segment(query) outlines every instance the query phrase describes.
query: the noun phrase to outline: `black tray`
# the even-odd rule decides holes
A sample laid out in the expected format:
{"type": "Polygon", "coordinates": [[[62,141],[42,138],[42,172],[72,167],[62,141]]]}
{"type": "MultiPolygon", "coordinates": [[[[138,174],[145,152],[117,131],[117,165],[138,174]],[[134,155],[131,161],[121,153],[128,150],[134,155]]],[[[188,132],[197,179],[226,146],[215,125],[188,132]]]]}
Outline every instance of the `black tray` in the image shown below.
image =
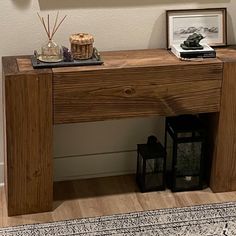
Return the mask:
{"type": "Polygon", "coordinates": [[[37,69],[38,68],[48,68],[65,67],[82,66],[99,65],[103,64],[103,62],[101,59],[100,54],[96,51],[98,50],[94,50],[94,52],[92,58],[85,60],[75,60],[71,62],[67,62],[65,61],[49,63],[50,62],[43,62],[37,59],[37,55],[32,56],[31,59],[33,68],[37,69]]]}

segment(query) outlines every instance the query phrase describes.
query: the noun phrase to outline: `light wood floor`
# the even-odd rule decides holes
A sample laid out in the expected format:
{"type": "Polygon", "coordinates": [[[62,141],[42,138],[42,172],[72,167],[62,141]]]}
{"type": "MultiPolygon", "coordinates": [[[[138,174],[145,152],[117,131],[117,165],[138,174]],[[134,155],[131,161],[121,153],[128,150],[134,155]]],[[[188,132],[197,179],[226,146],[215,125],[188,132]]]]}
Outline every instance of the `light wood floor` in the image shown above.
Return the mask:
{"type": "Polygon", "coordinates": [[[209,188],[202,191],[183,192],[173,193],[168,190],[164,191],[156,192],[140,193],[135,183],[135,179],[134,175],[126,175],[128,176],[111,177],[83,180],[71,181],[55,183],[54,190],[54,208],[53,212],[12,217],[7,217],[6,204],[4,192],[4,188],[0,188],[0,227],[24,224],[35,223],[49,222],[75,218],[98,216],[147,210],[164,208],[181,207],[202,204],[223,202],[232,201],[236,201],[236,192],[221,193],[213,194],[209,188]]]}

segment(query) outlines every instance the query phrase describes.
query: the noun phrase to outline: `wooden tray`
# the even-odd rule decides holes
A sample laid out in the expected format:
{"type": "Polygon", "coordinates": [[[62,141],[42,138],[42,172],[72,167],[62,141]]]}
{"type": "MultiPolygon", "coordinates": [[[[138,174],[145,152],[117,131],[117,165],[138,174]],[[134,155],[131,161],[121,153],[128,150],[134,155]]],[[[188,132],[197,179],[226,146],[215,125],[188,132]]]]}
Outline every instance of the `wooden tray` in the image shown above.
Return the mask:
{"type": "Polygon", "coordinates": [[[33,68],[37,69],[38,68],[47,68],[64,67],[82,66],[99,65],[103,64],[103,62],[101,59],[100,55],[96,49],[95,49],[93,53],[93,55],[91,59],[83,60],[75,60],[71,62],[62,61],[58,62],[48,63],[50,62],[43,62],[37,59],[37,56],[32,56],[31,59],[33,68]]]}

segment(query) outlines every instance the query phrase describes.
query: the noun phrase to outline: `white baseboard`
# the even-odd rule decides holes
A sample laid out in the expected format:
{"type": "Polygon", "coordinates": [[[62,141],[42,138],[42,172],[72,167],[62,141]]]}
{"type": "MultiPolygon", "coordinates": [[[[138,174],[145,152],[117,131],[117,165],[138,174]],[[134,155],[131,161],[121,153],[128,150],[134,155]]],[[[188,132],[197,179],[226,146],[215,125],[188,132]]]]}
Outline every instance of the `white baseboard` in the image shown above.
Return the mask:
{"type": "Polygon", "coordinates": [[[136,169],[136,151],[128,151],[124,152],[107,153],[90,155],[80,156],[72,156],[60,158],[54,158],[54,181],[70,180],[75,179],[90,178],[110,176],[120,175],[132,173],[135,173],[136,169]]]}
{"type": "MultiPolygon", "coordinates": [[[[100,177],[111,176],[127,174],[131,173],[135,173],[136,169],[136,151],[127,151],[125,152],[107,153],[90,155],[80,156],[74,156],[55,158],[54,161],[54,181],[59,181],[76,179],[100,177]]],[[[0,163],[0,186],[4,186],[4,163],[0,163]]]]}
{"type": "MultiPolygon", "coordinates": [[[[126,151],[128,152],[108,153],[98,154],[82,156],[74,156],[55,158],[54,161],[54,181],[59,181],[76,179],[100,177],[121,175],[126,174],[135,173],[136,169],[136,151],[126,151]]],[[[4,185],[4,163],[0,163],[0,187],[4,185]]]]}
{"type": "Polygon", "coordinates": [[[4,185],[4,163],[2,162],[0,162],[0,187],[4,185]]]}
{"type": "MultiPolygon", "coordinates": [[[[91,178],[111,176],[121,175],[135,173],[136,171],[136,163],[137,153],[134,149],[134,151],[129,151],[109,153],[95,154],[91,155],[75,156],[68,156],[64,157],[54,158],[54,181],[60,181],[78,179],[91,178]]],[[[0,186],[4,186],[4,163],[0,163],[0,186]]]]}

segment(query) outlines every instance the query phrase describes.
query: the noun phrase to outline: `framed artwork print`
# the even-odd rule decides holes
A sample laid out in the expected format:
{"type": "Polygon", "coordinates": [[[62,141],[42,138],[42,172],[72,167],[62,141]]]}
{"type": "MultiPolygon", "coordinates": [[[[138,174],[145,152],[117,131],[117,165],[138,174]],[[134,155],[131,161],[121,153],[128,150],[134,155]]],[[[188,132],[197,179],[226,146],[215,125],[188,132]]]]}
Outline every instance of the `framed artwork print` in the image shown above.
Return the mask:
{"type": "Polygon", "coordinates": [[[166,10],[167,32],[167,46],[168,50],[173,44],[180,44],[187,39],[190,34],[197,33],[202,34],[205,38],[201,42],[209,45],[210,46],[227,46],[227,8],[210,8],[208,9],[199,9],[177,10],[166,10]]]}

